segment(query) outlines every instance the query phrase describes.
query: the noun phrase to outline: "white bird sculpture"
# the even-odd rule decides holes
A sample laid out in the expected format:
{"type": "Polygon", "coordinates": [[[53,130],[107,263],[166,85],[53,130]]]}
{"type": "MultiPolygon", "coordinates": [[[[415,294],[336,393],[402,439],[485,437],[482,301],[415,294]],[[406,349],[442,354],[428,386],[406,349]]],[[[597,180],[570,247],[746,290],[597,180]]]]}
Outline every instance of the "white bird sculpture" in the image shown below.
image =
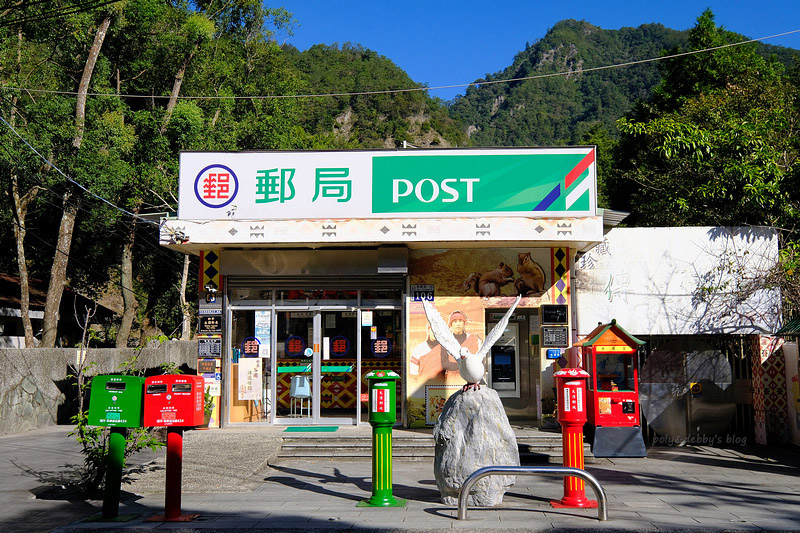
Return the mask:
{"type": "Polygon", "coordinates": [[[461,346],[441,316],[428,300],[423,300],[423,306],[432,331],[436,339],[453,358],[458,362],[459,374],[467,382],[461,391],[465,391],[470,388],[474,390],[480,389],[479,383],[485,375],[484,359],[491,348],[502,335],[515,309],[520,301],[522,296],[518,296],[513,304],[498,323],[487,336],[484,342],[475,354],[471,353],[468,348],[461,346]]]}

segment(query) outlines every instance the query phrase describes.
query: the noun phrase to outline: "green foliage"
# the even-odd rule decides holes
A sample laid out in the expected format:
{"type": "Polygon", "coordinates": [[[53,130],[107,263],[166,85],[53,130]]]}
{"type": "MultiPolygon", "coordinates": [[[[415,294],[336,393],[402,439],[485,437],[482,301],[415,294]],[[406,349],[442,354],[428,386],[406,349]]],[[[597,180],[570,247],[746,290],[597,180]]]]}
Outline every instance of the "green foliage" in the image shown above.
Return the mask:
{"type": "MultiPolygon", "coordinates": [[[[619,120],[618,125],[623,137],[616,155],[618,173],[615,198],[619,208],[633,211],[631,223],[650,225],[771,225],[793,229],[798,221],[798,207],[790,194],[798,174],[797,88],[782,77],[780,66],[766,62],[753,47],[741,46],[685,57],[681,66],[674,60],[665,67],[667,75],[651,101],[640,106],[628,117],[619,120]],[[735,64],[736,76],[719,83],[720,70],[735,64]]],[[[705,11],[690,34],[694,47],[719,46],[721,37],[731,39],[736,37],[715,27],[711,13],[705,11]]]]}
{"type": "Polygon", "coordinates": [[[204,417],[208,418],[212,415],[214,407],[214,398],[210,392],[210,385],[204,392],[204,417]]]}
{"type": "MultiPolygon", "coordinates": [[[[664,78],[649,101],[640,103],[630,115],[617,121],[622,138],[614,151],[615,168],[608,181],[610,198],[615,208],[631,212],[629,224],[660,226],[685,225],[774,226],[783,232],[780,267],[764,273],[758,280],[746,279],[728,259],[720,258],[719,270],[735,281],[735,286],[720,287],[713,284],[701,288],[697,297],[704,301],[723,291],[732,295],[750,294],[761,288],[780,287],[786,315],[794,313],[800,300],[800,285],[795,275],[800,207],[796,193],[800,176],[800,107],[800,87],[793,77],[785,75],[783,65],[761,56],[757,47],[748,44],[684,56],[669,61],[663,66],[664,78]]],[[[702,50],[740,41],[740,37],[717,26],[712,13],[706,10],[690,33],[689,45],[692,50],[702,50]]]]}

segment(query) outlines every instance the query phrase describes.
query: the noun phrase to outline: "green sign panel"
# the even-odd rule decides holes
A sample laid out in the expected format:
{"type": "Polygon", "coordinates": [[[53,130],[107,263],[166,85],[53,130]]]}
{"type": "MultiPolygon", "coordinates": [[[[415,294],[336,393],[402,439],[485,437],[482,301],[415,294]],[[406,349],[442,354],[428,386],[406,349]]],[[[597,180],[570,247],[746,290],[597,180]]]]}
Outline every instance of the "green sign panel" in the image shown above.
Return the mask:
{"type": "Polygon", "coordinates": [[[595,189],[594,160],[594,150],[585,149],[580,152],[466,155],[377,156],[373,158],[372,213],[417,213],[421,214],[442,213],[486,214],[519,213],[563,215],[585,215],[594,213],[595,189]]]}

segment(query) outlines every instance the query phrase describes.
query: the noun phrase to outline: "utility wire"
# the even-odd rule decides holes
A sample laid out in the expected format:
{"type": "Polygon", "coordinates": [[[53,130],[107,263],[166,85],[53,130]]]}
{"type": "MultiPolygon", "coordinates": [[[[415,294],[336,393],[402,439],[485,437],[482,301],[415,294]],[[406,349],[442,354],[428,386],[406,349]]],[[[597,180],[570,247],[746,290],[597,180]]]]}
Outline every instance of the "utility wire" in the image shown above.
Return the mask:
{"type": "MultiPolygon", "coordinates": [[[[259,100],[282,99],[301,99],[335,97],[344,97],[407,93],[499,84],[573,75],[632,66],[684,57],[762,41],[783,36],[799,33],[799,29],[763,37],[701,49],[652,58],[596,67],[584,68],[578,71],[567,71],[506,79],[485,81],[428,87],[414,87],[414,88],[317,94],[313,93],[303,94],[277,95],[225,96],[178,96],[179,99],[188,100],[259,100]]],[[[146,95],[103,93],[87,93],[87,96],[100,96],[126,98],[169,99],[170,95],[146,95]]],[[[70,91],[42,90],[17,87],[4,87],[9,90],[22,91],[44,94],[55,94],[76,96],[78,92],[70,91]]]]}
{"type": "Polygon", "coordinates": [[[0,115],[0,120],[27,146],[45,163],[54,169],[70,183],[76,186],[88,194],[117,210],[135,219],[140,219],[146,223],[152,224],[158,226],[158,223],[151,221],[124,209],[116,205],[102,197],[94,193],[84,186],[67,175],[56,165],[38,152],[30,143],[21,136],[13,126],[6,121],[2,115],[0,115]]]}
{"type": "MultiPolygon", "coordinates": [[[[94,0],[90,0],[68,6],[65,6],[32,15],[24,15],[8,20],[3,20],[4,16],[0,14],[0,27],[6,27],[31,22],[35,22],[52,18],[89,11],[95,9],[111,4],[119,2],[121,0],[106,0],[102,1],[94,0]]],[[[17,7],[28,7],[31,5],[45,2],[34,2],[21,6],[5,6],[9,11],[13,11],[17,7]]]]}

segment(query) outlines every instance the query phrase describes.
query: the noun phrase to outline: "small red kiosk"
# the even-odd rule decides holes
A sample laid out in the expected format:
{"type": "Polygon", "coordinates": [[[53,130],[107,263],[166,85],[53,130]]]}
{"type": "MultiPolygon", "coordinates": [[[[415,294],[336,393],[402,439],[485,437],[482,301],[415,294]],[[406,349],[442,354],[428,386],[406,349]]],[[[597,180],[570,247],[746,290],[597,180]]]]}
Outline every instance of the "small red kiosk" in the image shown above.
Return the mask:
{"type": "Polygon", "coordinates": [[[638,348],[645,343],[631,335],[613,320],[607,324],[600,324],[584,339],[574,344],[580,358],[580,365],[589,375],[587,394],[587,432],[592,440],[592,454],[597,457],[646,457],[646,450],[641,430],[638,382],[638,348]]]}

